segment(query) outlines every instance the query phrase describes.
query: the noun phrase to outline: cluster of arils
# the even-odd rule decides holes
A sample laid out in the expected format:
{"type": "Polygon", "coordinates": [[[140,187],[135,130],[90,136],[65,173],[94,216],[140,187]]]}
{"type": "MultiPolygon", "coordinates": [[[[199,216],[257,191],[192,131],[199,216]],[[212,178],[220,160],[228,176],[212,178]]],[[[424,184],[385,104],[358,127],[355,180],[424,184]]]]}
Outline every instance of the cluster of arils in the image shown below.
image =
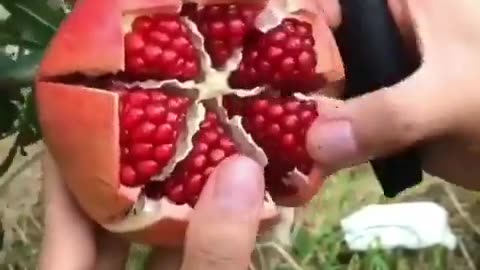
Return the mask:
{"type": "MultiPolygon", "coordinates": [[[[292,95],[297,92],[306,93],[320,89],[324,77],[316,72],[317,61],[314,47],[315,43],[311,24],[296,18],[284,18],[280,24],[264,33],[255,27],[255,20],[262,11],[261,6],[234,4],[209,5],[202,7],[189,3],[179,15],[152,14],[139,16],[132,21],[130,30],[125,36],[126,74],[132,81],[153,80],[157,81],[176,80],[180,86],[187,81],[196,81],[192,88],[218,73],[227,73],[216,77],[222,87],[246,91],[261,88],[259,92],[247,97],[241,97],[225,88],[212,98],[223,102],[216,105],[226,109],[229,117],[238,116],[242,118],[241,125],[259,151],[263,151],[269,161],[266,169],[268,189],[273,193],[294,193],[295,189],[282,180],[295,170],[307,174],[313,164],[305,149],[305,132],[317,116],[313,102],[296,98],[292,95]],[[207,70],[202,70],[202,53],[209,58],[211,65],[207,70]],[[235,68],[225,68],[234,57],[240,58],[235,68]],[[195,34],[202,37],[203,43],[195,43],[195,34]]],[[[166,196],[177,204],[189,203],[193,206],[209,175],[220,162],[229,156],[242,151],[241,142],[234,141],[227,123],[218,118],[214,109],[208,108],[198,130],[186,136],[187,112],[193,103],[203,101],[191,96],[186,96],[181,87],[175,91],[168,91],[162,88],[146,89],[136,87],[122,89],[121,126],[122,167],[120,177],[122,184],[133,187],[144,186],[148,195],[155,198],[166,196]],[[151,180],[161,174],[178,152],[179,140],[191,139],[193,147],[174,167],[170,174],[159,181],[151,180]]],[[[212,91],[207,88],[198,87],[197,91],[212,91]]]]}

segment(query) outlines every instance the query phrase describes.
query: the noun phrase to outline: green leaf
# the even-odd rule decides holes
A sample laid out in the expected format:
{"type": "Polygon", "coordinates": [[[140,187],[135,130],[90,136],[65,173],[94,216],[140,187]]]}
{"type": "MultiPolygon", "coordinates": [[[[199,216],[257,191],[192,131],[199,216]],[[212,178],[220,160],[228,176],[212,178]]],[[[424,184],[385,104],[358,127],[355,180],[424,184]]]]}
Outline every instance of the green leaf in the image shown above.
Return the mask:
{"type": "Polygon", "coordinates": [[[294,249],[296,254],[299,258],[299,259],[303,261],[304,260],[311,256],[315,251],[316,244],[316,240],[314,236],[304,228],[301,228],[297,233],[294,242],[294,249]]]}
{"type": "Polygon", "coordinates": [[[28,146],[37,142],[42,138],[39,124],[36,111],[36,107],[34,91],[31,91],[27,96],[24,109],[23,110],[22,117],[19,130],[18,141],[19,146],[24,147],[28,146]]]}
{"type": "Polygon", "coordinates": [[[47,28],[54,32],[56,31],[60,23],[63,19],[65,17],[65,13],[63,9],[59,7],[54,7],[49,4],[47,0],[0,0],[0,3],[13,15],[22,15],[38,23],[39,27],[47,28]]]}
{"type": "Polygon", "coordinates": [[[10,14],[5,23],[6,28],[9,29],[9,33],[15,33],[23,40],[46,46],[55,33],[58,27],[65,16],[65,12],[61,8],[56,9],[52,8],[45,0],[0,0],[0,2],[10,14]]]}
{"type": "Polygon", "coordinates": [[[8,99],[4,93],[0,93],[0,139],[1,139],[9,135],[13,131],[14,125],[15,120],[17,119],[19,114],[19,110],[17,106],[8,99]]]}
{"type": "Polygon", "coordinates": [[[0,46],[13,45],[17,45],[21,47],[28,48],[41,48],[45,45],[41,43],[34,40],[32,40],[24,39],[18,35],[11,33],[4,32],[0,32],[0,46]]]}
{"type": "Polygon", "coordinates": [[[7,88],[14,88],[27,87],[31,86],[34,82],[35,75],[38,69],[41,59],[43,55],[43,51],[35,50],[36,51],[31,51],[31,53],[27,55],[19,56],[17,61],[5,59],[9,57],[0,55],[0,87],[4,89],[7,88]]]}

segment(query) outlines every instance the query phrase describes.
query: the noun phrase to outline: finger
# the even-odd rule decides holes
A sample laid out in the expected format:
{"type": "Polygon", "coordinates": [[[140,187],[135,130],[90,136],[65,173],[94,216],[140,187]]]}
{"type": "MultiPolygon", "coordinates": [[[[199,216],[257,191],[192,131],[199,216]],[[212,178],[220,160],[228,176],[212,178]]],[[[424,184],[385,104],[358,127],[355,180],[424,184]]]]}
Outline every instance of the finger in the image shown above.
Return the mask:
{"type": "Polygon", "coordinates": [[[225,270],[244,270],[248,268],[251,255],[254,249],[261,211],[263,206],[264,188],[263,168],[251,159],[240,156],[235,156],[223,162],[210,178],[192,215],[191,222],[187,231],[184,260],[181,270],[225,270]]]}
{"type": "Polygon", "coordinates": [[[183,253],[183,249],[177,248],[179,249],[164,249],[158,248],[151,252],[148,257],[145,269],[150,270],[176,270],[180,269],[182,261],[183,253]]]}
{"type": "MultiPolygon", "coordinates": [[[[336,29],[341,25],[342,18],[341,9],[341,0],[316,0],[325,17],[328,24],[331,28],[336,29]]],[[[410,16],[407,10],[407,6],[405,4],[405,0],[388,0],[389,6],[392,13],[397,23],[401,29],[411,28],[410,21],[410,16]]]]}
{"type": "Polygon", "coordinates": [[[130,245],[128,241],[102,229],[99,229],[96,239],[97,247],[97,252],[95,266],[96,264],[95,270],[118,270],[125,269],[128,258],[129,253],[130,245]]]}
{"type": "Polygon", "coordinates": [[[40,269],[45,270],[60,269],[64,270],[73,269],[93,269],[95,262],[95,249],[94,226],[84,215],[69,195],[69,193],[59,175],[56,167],[52,159],[47,155],[43,161],[45,215],[44,213],[45,229],[40,258],[40,269]]]}
{"type": "Polygon", "coordinates": [[[407,79],[396,85],[340,103],[335,104],[323,98],[318,105],[319,112],[324,120],[316,120],[307,136],[307,148],[314,159],[328,169],[338,169],[392,153],[416,143],[449,133],[459,134],[474,126],[466,122],[473,120],[472,115],[478,114],[478,92],[474,85],[478,85],[478,75],[473,71],[477,70],[479,55],[477,49],[480,43],[476,39],[472,39],[472,33],[477,33],[480,22],[475,15],[480,8],[475,1],[452,2],[447,0],[435,1],[431,0],[421,1],[408,0],[408,7],[414,21],[423,56],[423,63],[419,70],[407,79]],[[462,10],[462,15],[452,16],[446,23],[444,19],[454,9],[462,10]]]}
{"type": "Polygon", "coordinates": [[[478,165],[478,160],[480,160],[480,153],[476,147],[472,147],[471,141],[465,140],[459,140],[456,138],[447,137],[438,140],[433,145],[422,148],[422,163],[426,171],[433,176],[437,176],[456,185],[458,185],[470,190],[480,190],[480,183],[478,180],[478,175],[480,175],[480,168],[478,165]]]}
{"type": "Polygon", "coordinates": [[[129,247],[127,242],[99,228],[80,209],[71,196],[69,191],[62,180],[54,163],[50,156],[47,155],[43,161],[44,180],[45,222],[45,230],[40,259],[40,269],[66,269],[83,269],[114,270],[123,269],[127,258],[129,247]]]}
{"type": "Polygon", "coordinates": [[[444,88],[436,84],[436,74],[421,70],[408,79],[392,87],[368,94],[342,102],[320,99],[318,103],[320,118],[314,122],[307,135],[307,149],[311,156],[328,171],[332,171],[360,163],[376,157],[384,156],[440,134],[444,134],[454,123],[459,104],[452,101],[444,88]],[[445,95],[438,95],[439,91],[445,95]]]}

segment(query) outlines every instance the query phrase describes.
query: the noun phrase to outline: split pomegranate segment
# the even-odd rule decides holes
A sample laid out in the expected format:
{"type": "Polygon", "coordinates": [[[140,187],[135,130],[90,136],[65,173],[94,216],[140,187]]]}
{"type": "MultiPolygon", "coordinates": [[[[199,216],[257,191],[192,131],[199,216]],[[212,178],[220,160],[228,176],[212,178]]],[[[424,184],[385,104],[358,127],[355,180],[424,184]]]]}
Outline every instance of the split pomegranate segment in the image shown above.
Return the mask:
{"type": "Polygon", "coordinates": [[[262,148],[265,152],[269,159],[265,173],[268,190],[272,196],[291,195],[296,192],[295,187],[280,181],[289,173],[296,169],[305,174],[308,174],[312,166],[313,162],[306,151],[305,146],[305,140],[306,132],[318,115],[313,101],[299,100],[293,97],[281,97],[277,94],[276,96],[271,93],[264,94],[246,99],[233,96],[229,96],[225,98],[224,105],[228,110],[230,115],[241,115],[244,128],[252,137],[258,146],[262,148]]]}
{"type": "Polygon", "coordinates": [[[233,56],[235,50],[241,48],[244,44],[244,40],[248,33],[254,30],[254,21],[260,10],[257,6],[245,4],[241,5],[233,4],[225,5],[211,5],[199,8],[195,4],[189,9],[187,13],[192,20],[197,24],[200,32],[205,37],[205,49],[211,56],[213,67],[218,68],[223,67],[228,60],[233,56]]]}
{"type": "Polygon", "coordinates": [[[186,120],[186,113],[191,104],[191,100],[188,97],[176,96],[160,89],[145,89],[133,88],[121,95],[120,121],[121,135],[120,133],[121,157],[122,163],[120,177],[121,184],[131,187],[144,185],[164,167],[166,166],[173,157],[176,150],[176,145],[180,135],[184,128],[186,120]]]}
{"type": "Polygon", "coordinates": [[[182,81],[195,79],[198,75],[200,71],[200,64],[198,54],[192,43],[189,31],[180,16],[162,14],[155,16],[143,16],[137,17],[133,22],[131,31],[125,35],[126,73],[135,79],[155,79],[159,80],[172,79],[177,79],[182,81]]]}
{"type": "Polygon", "coordinates": [[[164,195],[176,204],[183,204],[187,203],[194,206],[208,178],[218,164],[228,157],[238,153],[237,147],[214,112],[208,112],[205,120],[201,123],[199,131],[194,135],[193,142],[194,147],[187,157],[177,165],[170,178],[163,182],[163,186],[159,187],[158,183],[152,182],[145,187],[147,196],[154,198],[158,198],[164,195]]]}
{"type": "Polygon", "coordinates": [[[238,88],[251,88],[265,85],[269,85],[276,89],[284,91],[288,94],[295,92],[307,92],[316,90],[320,88],[324,82],[322,76],[316,73],[317,60],[314,48],[315,42],[312,31],[312,26],[308,23],[300,21],[297,19],[289,18],[283,20],[281,24],[270,30],[266,34],[254,31],[250,43],[245,45],[243,52],[243,57],[239,67],[232,75],[231,82],[233,87],[238,88]]]}

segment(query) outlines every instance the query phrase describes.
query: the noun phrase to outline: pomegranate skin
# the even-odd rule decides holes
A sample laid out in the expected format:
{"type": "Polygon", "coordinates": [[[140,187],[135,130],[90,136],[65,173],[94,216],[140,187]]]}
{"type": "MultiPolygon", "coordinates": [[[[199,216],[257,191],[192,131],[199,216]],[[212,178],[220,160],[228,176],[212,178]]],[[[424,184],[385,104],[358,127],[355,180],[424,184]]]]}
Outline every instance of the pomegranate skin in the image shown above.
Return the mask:
{"type": "MultiPolygon", "coordinates": [[[[133,241],[158,246],[179,246],[183,244],[186,229],[192,209],[188,206],[176,206],[166,201],[162,202],[161,212],[144,225],[131,230],[122,230],[118,228],[128,210],[132,208],[141,189],[122,186],[119,181],[120,159],[120,127],[118,113],[120,103],[118,94],[98,88],[62,83],[60,79],[70,74],[84,74],[94,76],[114,74],[125,70],[124,30],[122,26],[123,15],[151,10],[173,13],[179,12],[182,0],[101,0],[84,0],[78,2],[53,39],[40,66],[36,83],[36,95],[39,119],[45,143],[49,151],[44,163],[44,171],[47,177],[59,177],[64,181],[83,211],[97,223],[133,241]],[[58,169],[59,175],[52,174],[58,169]]],[[[325,76],[330,83],[342,80],[343,72],[338,52],[325,20],[317,16],[309,16],[307,20],[322,26],[316,28],[315,37],[326,41],[317,44],[318,57],[321,62],[318,68],[325,76]]],[[[267,230],[279,221],[279,215],[274,204],[266,203],[262,214],[261,229],[267,230]]],[[[238,1],[220,0],[214,1],[202,0],[199,4],[242,2],[238,1]]],[[[309,187],[306,183],[303,195],[309,187]]],[[[300,201],[289,197],[289,201],[300,201]]]]}
{"type": "Polygon", "coordinates": [[[100,1],[78,1],[74,9],[62,24],[53,40],[52,40],[41,64],[38,76],[44,78],[77,73],[106,74],[121,70],[124,66],[123,60],[124,56],[124,40],[121,29],[122,11],[120,6],[118,0],[104,0],[100,1]],[[86,18],[85,14],[90,14],[86,18]]]}
{"type": "Polygon", "coordinates": [[[37,86],[37,97],[39,117],[45,142],[49,151],[60,168],[60,173],[84,210],[91,215],[93,219],[102,223],[111,221],[114,217],[120,215],[130,204],[126,197],[119,194],[120,185],[117,179],[120,162],[120,149],[118,145],[118,118],[116,110],[118,106],[118,99],[111,93],[84,87],[45,82],[39,82],[37,86]]]}

